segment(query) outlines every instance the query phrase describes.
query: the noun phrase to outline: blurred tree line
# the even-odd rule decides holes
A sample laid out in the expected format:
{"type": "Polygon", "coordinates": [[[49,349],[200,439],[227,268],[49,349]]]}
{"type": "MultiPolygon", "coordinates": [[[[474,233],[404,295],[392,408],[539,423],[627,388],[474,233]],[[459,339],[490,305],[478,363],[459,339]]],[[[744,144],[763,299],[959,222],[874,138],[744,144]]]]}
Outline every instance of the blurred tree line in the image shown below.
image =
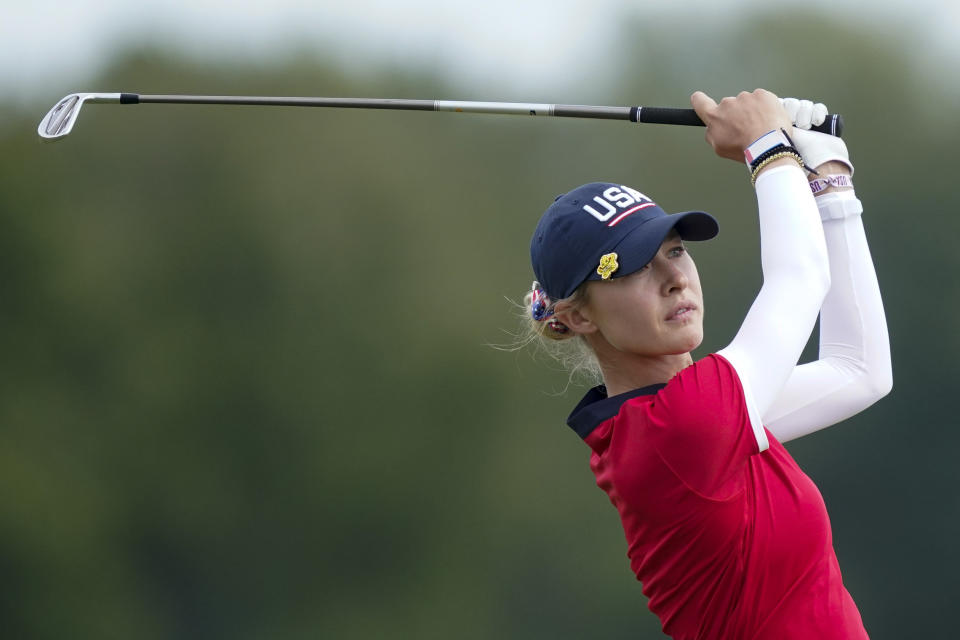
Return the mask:
{"type": "MultiPolygon", "coordinates": [[[[584,390],[547,362],[489,347],[512,342],[512,305],[530,284],[528,240],[538,217],[556,194],[590,180],[623,181],[651,195],[667,210],[703,208],[721,219],[721,237],[694,250],[704,283],[708,313],[706,354],[729,341],[760,283],[754,201],[743,167],[712,157],[700,130],[606,122],[339,110],[173,106],[87,106],[70,138],[47,146],[34,133],[39,118],[64,89],[29,113],[0,106],[0,344],[0,569],[6,588],[0,603],[0,633],[5,638],[657,638],[660,630],[631,574],[617,515],[593,484],[586,448],[563,421],[584,390]]],[[[947,637],[958,556],[957,429],[951,397],[957,382],[957,204],[951,172],[958,137],[957,104],[890,34],[811,19],[771,30],[783,16],[766,14],[718,35],[680,22],[630,24],[621,34],[623,55],[564,95],[498,95],[441,81],[429,70],[390,66],[353,76],[311,55],[256,67],[206,65],[156,48],[126,51],[90,88],[161,93],[318,95],[681,105],[696,88],[718,97],[756,87],[823,101],[848,118],[848,142],[890,322],[895,364],[895,393],[861,416],[789,446],[825,495],[844,577],[873,638],[947,637]]]]}

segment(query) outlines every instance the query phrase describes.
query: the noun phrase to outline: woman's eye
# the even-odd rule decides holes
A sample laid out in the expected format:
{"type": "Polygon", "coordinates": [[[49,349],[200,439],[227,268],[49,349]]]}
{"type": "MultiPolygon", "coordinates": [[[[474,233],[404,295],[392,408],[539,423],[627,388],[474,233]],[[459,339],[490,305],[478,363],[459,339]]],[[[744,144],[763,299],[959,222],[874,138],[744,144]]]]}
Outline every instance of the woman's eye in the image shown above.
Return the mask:
{"type": "Polygon", "coordinates": [[[681,245],[673,248],[670,251],[670,255],[673,256],[679,256],[684,254],[685,252],[685,247],[681,245]]]}

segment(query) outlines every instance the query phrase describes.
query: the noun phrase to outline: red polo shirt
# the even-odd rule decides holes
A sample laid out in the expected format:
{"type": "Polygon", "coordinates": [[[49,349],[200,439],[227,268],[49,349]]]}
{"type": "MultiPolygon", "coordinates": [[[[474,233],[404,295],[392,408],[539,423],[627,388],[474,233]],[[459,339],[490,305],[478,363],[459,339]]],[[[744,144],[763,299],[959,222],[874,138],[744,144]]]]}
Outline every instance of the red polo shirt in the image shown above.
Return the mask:
{"type": "Polygon", "coordinates": [[[858,640],[868,638],[855,604],[842,583],[826,509],[819,491],[778,441],[760,425],[752,425],[744,390],[732,365],[719,355],[711,355],[681,371],[670,382],[607,398],[602,387],[591,390],[567,420],[592,449],[590,464],[598,482],[619,512],[628,543],[628,558],[653,611],[659,618],[665,633],[675,639],[760,640],[858,640]]]}

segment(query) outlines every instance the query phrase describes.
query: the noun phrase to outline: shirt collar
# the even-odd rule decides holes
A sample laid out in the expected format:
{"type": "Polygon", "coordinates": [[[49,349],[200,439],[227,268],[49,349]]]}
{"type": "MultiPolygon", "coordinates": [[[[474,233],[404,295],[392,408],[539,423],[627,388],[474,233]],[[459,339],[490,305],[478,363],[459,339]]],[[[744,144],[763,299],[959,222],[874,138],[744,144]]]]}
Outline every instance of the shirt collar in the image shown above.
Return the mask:
{"type": "Polygon", "coordinates": [[[585,439],[603,422],[613,417],[619,413],[621,407],[626,401],[639,396],[652,395],[667,385],[664,383],[659,383],[608,397],[605,385],[599,385],[589,390],[568,417],[567,423],[581,438],[585,439]]]}

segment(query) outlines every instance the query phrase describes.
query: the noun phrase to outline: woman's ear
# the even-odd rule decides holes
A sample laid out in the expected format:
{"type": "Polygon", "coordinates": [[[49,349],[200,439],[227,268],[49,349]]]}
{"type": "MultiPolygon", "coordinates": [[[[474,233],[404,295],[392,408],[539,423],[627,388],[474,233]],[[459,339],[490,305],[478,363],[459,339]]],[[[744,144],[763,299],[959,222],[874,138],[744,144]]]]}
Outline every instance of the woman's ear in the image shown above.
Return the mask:
{"type": "Polygon", "coordinates": [[[590,319],[588,310],[581,306],[577,306],[564,302],[559,302],[555,307],[553,315],[573,332],[582,335],[596,332],[598,328],[590,319]]]}

